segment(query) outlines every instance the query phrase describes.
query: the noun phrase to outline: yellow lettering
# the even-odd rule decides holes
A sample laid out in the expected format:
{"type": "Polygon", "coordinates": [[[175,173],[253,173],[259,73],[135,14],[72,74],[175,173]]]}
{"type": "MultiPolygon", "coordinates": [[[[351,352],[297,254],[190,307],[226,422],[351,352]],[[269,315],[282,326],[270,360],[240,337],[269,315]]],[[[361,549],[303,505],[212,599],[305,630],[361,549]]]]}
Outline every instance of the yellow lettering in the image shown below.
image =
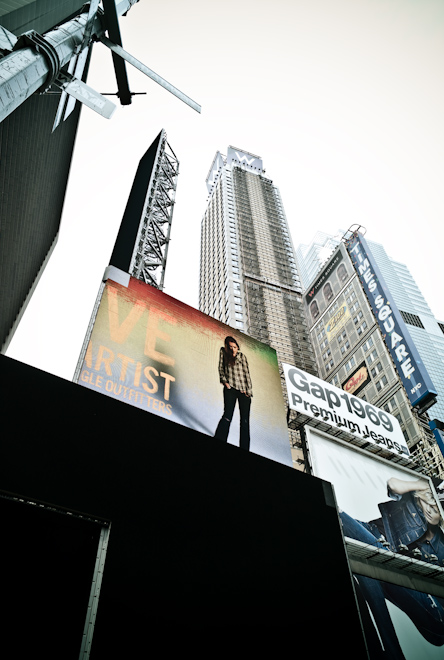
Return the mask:
{"type": "Polygon", "coordinates": [[[140,385],[140,380],[142,367],[142,363],[141,362],[137,362],[134,379],[134,386],[137,387],[140,385]]]}
{"type": "Polygon", "coordinates": [[[118,291],[115,287],[107,286],[108,300],[108,306],[109,326],[111,339],[118,343],[122,343],[126,340],[136,324],[141,317],[146,307],[141,301],[137,301],[133,306],[127,317],[119,325],[118,302],[118,291]]]}
{"type": "Polygon", "coordinates": [[[83,382],[88,382],[89,376],[89,372],[87,370],[83,370],[81,373],[81,377],[80,377],[83,382]]]}
{"type": "Polygon", "coordinates": [[[174,382],[175,380],[176,379],[172,376],[163,372],[162,371],[159,375],[165,379],[164,393],[164,397],[168,402],[170,395],[170,382],[174,382]]]}
{"type": "Polygon", "coordinates": [[[155,376],[159,375],[157,371],[154,367],[144,367],[144,374],[148,381],[149,381],[153,387],[149,388],[146,383],[142,383],[142,386],[148,393],[153,394],[158,391],[158,384],[151,375],[152,371],[155,376]]]}
{"type": "Polygon", "coordinates": [[[114,359],[114,352],[102,345],[99,348],[97,360],[94,369],[99,372],[103,361],[107,375],[111,376],[112,372],[110,364],[114,359]],[[104,354],[105,350],[109,353],[109,357],[105,357],[104,354]]]}
{"type": "Polygon", "coordinates": [[[175,359],[162,353],[157,351],[155,347],[157,338],[161,339],[165,341],[170,341],[170,335],[162,331],[158,327],[159,320],[162,320],[172,325],[176,324],[176,319],[156,308],[150,308],[148,321],[146,338],[144,351],[147,356],[156,361],[169,366],[174,366],[175,362],[175,359]]]}
{"type": "Polygon", "coordinates": [[[89,341],[85,357],[86,366],[89,368],[92,368],[93,357],[92,356],[92,343],[93,342],[89,341]]]}

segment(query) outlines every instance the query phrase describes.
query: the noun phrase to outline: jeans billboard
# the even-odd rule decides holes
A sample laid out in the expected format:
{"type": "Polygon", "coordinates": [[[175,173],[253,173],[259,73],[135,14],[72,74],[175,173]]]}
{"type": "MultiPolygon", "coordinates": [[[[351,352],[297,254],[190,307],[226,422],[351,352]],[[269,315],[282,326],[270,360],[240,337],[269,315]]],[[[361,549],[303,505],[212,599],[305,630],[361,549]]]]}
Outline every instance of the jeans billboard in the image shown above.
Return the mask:
{"type": "Polygon", "coordinates": [[[314,474],[333,483],[343,532],[348,545],[356,592],[371,659],[388,658],[392,660],[436,660],[444,656],[444,526],[442,504],[442,482],[380,458],[310,428],[306,427],[310,455],[314,474]],[[361,551],[367,559],[361,561],[361,551]],[[353,555],[353,542],[357,553],[353,555]],[[353,563],[354,556],[360,559],[353,563]]]}

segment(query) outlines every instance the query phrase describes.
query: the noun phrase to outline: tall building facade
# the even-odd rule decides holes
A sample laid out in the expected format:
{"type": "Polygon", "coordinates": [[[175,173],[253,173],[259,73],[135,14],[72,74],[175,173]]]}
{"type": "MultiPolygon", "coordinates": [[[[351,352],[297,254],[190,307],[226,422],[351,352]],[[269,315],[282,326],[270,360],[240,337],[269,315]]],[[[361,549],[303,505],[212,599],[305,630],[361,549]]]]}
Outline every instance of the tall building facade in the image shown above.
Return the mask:
{"type": "MultiPolygon", "coordinates": [[[[438,393],[437,402],[427,410],[429,417],[444,422],[444,322],[437,321],[407,266],[394,260],[388,256],[382,244],[367,240],[367,244],[371,251],[372,257],[379,268],[392,297],[407,327],[409,333],[438,393]]],[[[300,245],[296,251],[300,272],[311,272],[315,275],[319,273],[325,261],[319,260],[319,250],[321,246],[324,250],[324,257],[329,250],[330,255],[339,243],[337,235],[331,236],[318,232],[309,247],[300,245]],[[312,246],[317,246],[317,250],[312,246]]],[[[303,283],[303,287],[306,291],[312,282],[303,283]]]]}
{"type": "Polygon", "coordinates": [[[317,374],[313,351],[310,341],[302,303],[302,289],[297,269],[294,250],[279,190],[264,174],[262,158],[229,146],[226,157],[217,151],[206,180],[209,195],[207,208],[202,219],[199,310],[271,346],[276,350],[279,361],[296,365],[310,373],[317,374]]]}
{"type": "Polygon", "coordinates": [[[334,385],[388,412],[397,418],[413,458],[418,462],[418,466],[433,475],[444,477],[444,460],[429,427],[427,414],[417,412],[409,397],[409,389],[403,383],[397,361],[393,360],[387,341],[387,334],[375,315],[366,292],[344,244],[340,244],[304,293],[304,301],[320,377],[334,385]]]}

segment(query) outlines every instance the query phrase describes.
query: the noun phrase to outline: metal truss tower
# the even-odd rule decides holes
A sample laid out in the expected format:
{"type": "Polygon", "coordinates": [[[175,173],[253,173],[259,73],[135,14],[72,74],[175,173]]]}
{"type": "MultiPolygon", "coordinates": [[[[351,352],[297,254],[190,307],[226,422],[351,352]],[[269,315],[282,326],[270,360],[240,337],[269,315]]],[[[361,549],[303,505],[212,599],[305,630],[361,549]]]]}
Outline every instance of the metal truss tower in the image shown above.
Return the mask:
{"type": "Polygon", "coordinates": [[[163,128],[140,160],[109,263],[105,270],[74,374],[73,381],[78,383],[82,365],[86,354],[100,303],[105,287],[105,282],[109,278],[128,286],[129,275],[163,291],[166,265],[179,168],[179,161],[168,143],[166,133],[163,128]]]}
{"type": "Polygon", "coordinates": [[[149,185],[147,198],[143,216],[141,220],[138,240],[135,246],[130,269],[130,274],[163,291],[166,263],[168,250],[179,167],[179,162],[167,140],[166,132],[162,130],[156,159],[149,185]]]}
{"type": "Polygon", "coordinates": [[[136,278],[162,290],[164,285],[165,271],[179,169],[179,162],[167,140],[166,132],[163,128],[139,163],[131,191],[110,261],[110,265],[114,266],[136,278]]]}

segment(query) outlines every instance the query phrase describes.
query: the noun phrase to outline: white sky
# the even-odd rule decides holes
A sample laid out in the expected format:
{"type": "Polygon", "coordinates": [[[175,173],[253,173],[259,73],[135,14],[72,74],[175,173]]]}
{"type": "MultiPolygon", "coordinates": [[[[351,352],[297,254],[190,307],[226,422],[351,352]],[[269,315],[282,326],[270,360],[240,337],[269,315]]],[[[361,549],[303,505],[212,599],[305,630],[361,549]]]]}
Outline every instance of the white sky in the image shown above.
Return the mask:
{"type": "MultiPolygon", "coordinates": [[[[358,222],[367,229],[367,238],[383,244],[390,257],[407,264],[438,320],[444,320],[441,266],[444,206],[444,3],[439,0],[226,0],[221,3],[175,0],[140,0],[120,22],[124,48],[203,106],[201,116],[127,64],[132,92],[148,92],[146,96],[134,96],[132,106],[118,107],[111,121],[83,108],[58,244],[7,353],[11,357],[71,380],[104,270],[108,263],[139,160],[162,128],[181,163],[164,291],[197,308],[201,222],[206,203],[205,179],[217,149],[225,153],[229,144],[262,156],[267,175],[279,187],[295,246],[310,242],[318,230],[330,233],[358,222]]],[[[101,44],[95,44],[88,84],[101,92],[116,92],[111,53],[101,44]]]]}

